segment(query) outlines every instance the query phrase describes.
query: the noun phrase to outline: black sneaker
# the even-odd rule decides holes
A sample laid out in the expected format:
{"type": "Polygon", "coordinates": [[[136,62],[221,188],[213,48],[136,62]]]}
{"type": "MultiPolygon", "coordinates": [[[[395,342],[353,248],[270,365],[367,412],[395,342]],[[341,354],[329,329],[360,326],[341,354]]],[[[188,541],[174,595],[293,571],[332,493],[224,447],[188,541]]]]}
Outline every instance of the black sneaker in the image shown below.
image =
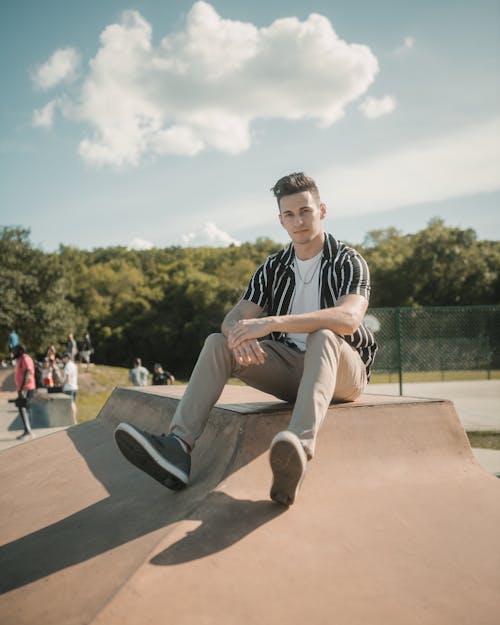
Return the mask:
{"type": "Polygon", "coordinates": [[[159,436],[142,431],[128,423],[120,423],[115,430],[114,435],[118,447],[127,460],[168,488],[174,490],[180,490],[188,484],[191,465],[191,455],[183,449],[179,440],[172,434],[159,436]]]}
{"type": "Polygon", "coordinates": [[[275,436],[271,444],[270,453],[270,463],[273,474],[273,481],[270,494],[271,499],[280,504],[287,506],[291,506],[294,502],[306,473],[307,457],[298,436],[289,431],[282,431],[275,436]]]}
{"type": "Polygon", "coordinates": [[[34,433],[30,431],[31,432],[25,432],[17,436],[16,439],[22,441],[34,439],[35,435],[34,433]]]}

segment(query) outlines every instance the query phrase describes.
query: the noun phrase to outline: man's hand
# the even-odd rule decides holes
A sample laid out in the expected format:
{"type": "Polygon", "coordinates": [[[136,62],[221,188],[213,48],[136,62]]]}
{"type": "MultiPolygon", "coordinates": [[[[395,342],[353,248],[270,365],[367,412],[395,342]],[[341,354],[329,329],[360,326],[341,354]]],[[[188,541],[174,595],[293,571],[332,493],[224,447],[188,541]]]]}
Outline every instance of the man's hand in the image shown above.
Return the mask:
{"type": "Polygon", "coordinates": [[[231,347],[235,358],[238,363],[243,366],[254,365],[259,365],[264,363],[267,355],[261,347],[259,343],[256,339],[252,339],[240,343],[235,347],[231,347]]]}
{"type": "Polygon", "coordinates": [[[252,302],[245,300],[240,300],[236,306],[227,314],[221,326],[221,330],[228,341],[228,347],[233,353],[237,363],[243,366],[254,365],[260,365],[264,363],[267,355],[256,339],[269,334],[269,329],[263,329],[262,323],[266,320],[257,318],[262,313],[262,308],[252,302]],[[259,331],[255,330],[252,335],[249,331],[252,325],[261,327],[259,331]]]}
{"type": "Polygon", "coordinates": [[[229,348],[233,350],[245,342],[263,337],[270,333],[271,329],[271,317],[265,317],[263,318],[243,319],[236,322],[230,329],[227,336],[229,348]]]}

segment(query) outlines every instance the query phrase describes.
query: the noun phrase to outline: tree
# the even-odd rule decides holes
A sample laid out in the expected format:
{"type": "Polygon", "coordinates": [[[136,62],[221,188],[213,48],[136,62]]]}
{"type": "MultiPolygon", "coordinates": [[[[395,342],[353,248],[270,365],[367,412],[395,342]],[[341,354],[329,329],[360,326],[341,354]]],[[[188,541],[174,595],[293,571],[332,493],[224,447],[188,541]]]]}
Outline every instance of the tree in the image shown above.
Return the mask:
{"type": "Polygon", "coordinates": [[[76,310],[66,299],[66,282],[58,254],[48,254],[32,246],[29,240],[30,230],[14,227],[3,227],[0,236],[0,256],[1,260],[0,283],[0,292],[2,296],[0,303],[0,327],[4,335],[11,329],[15,328],[29,351],[35,353],[45,353],[51,343],[60,343],[69,331],[75,331],[82,323],[76,310]]]}
{"type": "Polygon", "coordinates": [[[401,269],[406,276],[411,277],[413,288],[410,304],[416,304],[430,306],[457,305],[467,305],[495,303],[495,291],[498,285],[499,261],[500,256],[498,243],[478,241],[474,230],[447,227],[441,219],[433,219],[426,228],[413,236],[412,254],[404,262],[401,269]]]}

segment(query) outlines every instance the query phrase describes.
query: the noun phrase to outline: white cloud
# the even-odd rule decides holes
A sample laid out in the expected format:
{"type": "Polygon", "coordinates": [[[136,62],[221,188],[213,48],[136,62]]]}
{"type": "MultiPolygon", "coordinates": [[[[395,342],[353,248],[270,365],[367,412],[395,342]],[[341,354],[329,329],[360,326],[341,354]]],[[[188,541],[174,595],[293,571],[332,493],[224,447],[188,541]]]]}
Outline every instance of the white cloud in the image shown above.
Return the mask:
{"type": "Polygon", "coordinates": [[[151,249],[155,247],[153,243],[147,240],[141,238],[135,237],[137,238],[133,238],[129,245],[127,249],[132,250],[147,250],[151,249]]]}
{"type": "Polygon", "coordinates": [[[366,98],[359,106],[359,108],[364,115],[369,119],[374,119],[390,113],[394,111],[396,107],[396,101],[394,97],[389,95],[383,97],[378,99],[373,97],[366,98]]]}
{"type": "Polygon", "coordinates": [[[49,59],[48,61],[38,67],[33,76],[33,81],[36,86],[44,90],[54,87],[63,81],[68,82],[74,79],[80,62],[80,56],[77,50],[73,48],[66,48],[56,50],[49,59]]]}
{"type": "Polygon", "coordinates": [[[415,44],[415,40],[413,36],[406,36],[403,41],[403,43],[394,50],[394,55],[399,55],[413,48],[415,44]]]}
{"type": "Polygon", "coordinates": [[[115,165],[138,164],[145,156],[167,154],[194,155],[207,148],[233,154],[247,150],[251,144],[251,122],[257,119],[311,119],[326,127],[341,118],[347,105],[365,93],[378,71],[378,61],[367,46],[348,43],[337,36],[328,18],[313,13],[304,21],[291,17],[276,20],[267,27],[259,28],[252,24],[222,18],[209,3],[198,1],[190,9],[183,30],[166,36],[157,47],[153,46],[151,25],[136,11],[125,11],[121,22],[107,26],[101,35],[99,51],[91,61],[78,98],[66,109],[65,114],[88,125],[92,132],[79,145],[80,156],[91,163],[115,165]]]}
{"type": "Polygon", "coordinates": [[[55,109],[57,105],[57,101],[53,100],[40,109],[36,109],[33,114],[32,121],[33,126],[40,127],[51,128],[53,124],[55,109]]]}
{"type": "Polygon", "coordinates": [[[490,121],[433,139],[417,142],[392,152],[349,167],[329,167],[317,175],[322,195],[329,206],[331,216],[351,216],[378,212],[406,206],[415,205],[493,191],[500,189],[500,117],[490,121]]]}
{"type": "Polygon", "coordinates": [[[227,233],[221,230],[212,222],[206,222],[202,227],[197,229],[194,231],[182,235],[182,244],[187,247],[197,247],[201,246],[220,247],[225,247],[231,244],[238,246],[242,243],[234,239],[227,233]]]}

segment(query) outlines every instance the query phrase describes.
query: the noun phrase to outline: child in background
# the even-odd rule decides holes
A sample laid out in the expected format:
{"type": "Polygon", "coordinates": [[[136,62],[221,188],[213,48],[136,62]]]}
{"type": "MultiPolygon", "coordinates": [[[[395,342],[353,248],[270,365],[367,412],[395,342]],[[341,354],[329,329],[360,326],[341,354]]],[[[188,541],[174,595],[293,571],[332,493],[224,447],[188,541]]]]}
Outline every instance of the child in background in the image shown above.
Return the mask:
{"type": "Polygon", "coordinates": [[[44,388],[50,388],[54,387],[53,369],[51,361],[47,356],[44,360],[42,372],[42,384],[44,388]]]}

